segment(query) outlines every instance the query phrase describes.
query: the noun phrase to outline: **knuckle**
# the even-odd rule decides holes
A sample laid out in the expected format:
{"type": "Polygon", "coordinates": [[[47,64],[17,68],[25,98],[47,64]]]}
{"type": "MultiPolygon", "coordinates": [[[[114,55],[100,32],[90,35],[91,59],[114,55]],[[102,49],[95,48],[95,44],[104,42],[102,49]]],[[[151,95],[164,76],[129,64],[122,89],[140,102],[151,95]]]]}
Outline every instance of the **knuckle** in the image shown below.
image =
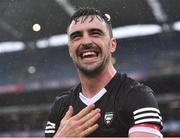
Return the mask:
{"type": "Polygon", "coordinates": [[[84,123],[84,120],[82,119],[78,121],[78,125],[80,125],[84,123]]]}
{"type": "Polygon", "coordinates": [[[69,121],[69,126],[71,126],[73,128],[77,128],[78,126],[78,121],[72,120],[69,121]]]}
{"type": "Polygon", "coordinates": [[[73,126],[74,122],[73,120],[69,120],[68,125],[73,126]]]}

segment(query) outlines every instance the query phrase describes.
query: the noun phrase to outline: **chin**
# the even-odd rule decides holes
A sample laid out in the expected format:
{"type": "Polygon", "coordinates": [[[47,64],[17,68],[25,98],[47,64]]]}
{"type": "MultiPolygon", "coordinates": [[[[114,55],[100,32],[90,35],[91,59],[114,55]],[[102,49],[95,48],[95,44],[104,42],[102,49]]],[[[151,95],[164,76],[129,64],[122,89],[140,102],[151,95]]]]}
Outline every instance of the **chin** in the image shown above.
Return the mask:
{"type": "Polygon", "coordinates": [[[79,71],[87,76],[93,76],[97,75],[102,71],[104,66],[102,65],[94,67],[88,67],[87,66],[85,67],[80,66],[82,67],[78,67],[79,71]]]}

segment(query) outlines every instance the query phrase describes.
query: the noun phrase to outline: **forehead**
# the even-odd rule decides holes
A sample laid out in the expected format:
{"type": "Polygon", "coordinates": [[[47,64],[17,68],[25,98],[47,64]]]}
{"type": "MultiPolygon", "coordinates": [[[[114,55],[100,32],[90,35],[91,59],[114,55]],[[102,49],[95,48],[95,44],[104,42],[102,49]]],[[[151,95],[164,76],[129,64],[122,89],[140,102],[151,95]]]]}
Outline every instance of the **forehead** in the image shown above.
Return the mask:
{"type": "Polygon", "coordinates": [[[68,33],[78,31],[89,29],[94,28],[98,28],[104,30],[102,29],[107,29],[107,26],[105,22],[102,18],[98,16],[99,17],[92,15],[88,16],[82,16],[78,18],[77,17],[77,21],[73,20],[69,26],[68,31],[68,33]]]}

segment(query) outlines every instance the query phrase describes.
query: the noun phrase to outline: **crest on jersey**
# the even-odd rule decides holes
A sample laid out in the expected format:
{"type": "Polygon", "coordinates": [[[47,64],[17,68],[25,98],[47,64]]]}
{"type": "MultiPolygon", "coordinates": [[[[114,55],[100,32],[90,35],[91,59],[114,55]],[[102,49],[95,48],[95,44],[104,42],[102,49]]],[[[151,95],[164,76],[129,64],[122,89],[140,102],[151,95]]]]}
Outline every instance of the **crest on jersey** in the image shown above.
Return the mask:
{"type": "Polygon", "coordinates": [[[113,112],[106,112],[104,116],[104,121],[106,125],[110,125],[112,123],[113,117],[113,112]]]}

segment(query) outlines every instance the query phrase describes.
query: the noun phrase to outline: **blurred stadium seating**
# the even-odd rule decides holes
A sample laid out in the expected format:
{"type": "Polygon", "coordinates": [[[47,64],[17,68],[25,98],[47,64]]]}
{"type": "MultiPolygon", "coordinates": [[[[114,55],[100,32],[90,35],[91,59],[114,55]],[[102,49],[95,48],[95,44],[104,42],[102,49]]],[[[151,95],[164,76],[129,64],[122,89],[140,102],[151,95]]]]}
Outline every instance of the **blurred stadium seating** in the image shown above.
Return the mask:
{"type": "MultiPolygon", "coordinates": [[[[48,112],[55,96],[62,91],[72,87],[79,82],[75,68],[68,54],[67,47],[62,47],[34,50],[28,50],[6,54],[0,54],[0,64],[3,65],[0,69],[0,88],[4,88],[0,90],[0,118],[1,122],[0,127],[0,136],[6,136],[10,135],[15,136],[43,136],[43,129],[47,118],[48,112]],[[35,71],[32,73],[27,70],[31,66],[35,67],[35,71]],[[6,89],[6,85],[8,87],[16,86],[16,89],[6,89]]],[[[180,114],[179,109],[180,105],[179,101],[180,97],[179,93],[180,89],[179,85],[180,81],[180,51],[179,47],[180,41],[179,37],[175,38],[159,38],[159,41],[155,41],[153,37],[146,37],[142,39],[118,40],[118,47],[116,52],[114,55],[114,62],[115,66],[120,72],[125,73],[152,87],[155,91],[155,95],[160,105],[160,107],[164,120],[164,128],[163,133],[168,136],[172,136],[180,131],[180,114]]]]}

